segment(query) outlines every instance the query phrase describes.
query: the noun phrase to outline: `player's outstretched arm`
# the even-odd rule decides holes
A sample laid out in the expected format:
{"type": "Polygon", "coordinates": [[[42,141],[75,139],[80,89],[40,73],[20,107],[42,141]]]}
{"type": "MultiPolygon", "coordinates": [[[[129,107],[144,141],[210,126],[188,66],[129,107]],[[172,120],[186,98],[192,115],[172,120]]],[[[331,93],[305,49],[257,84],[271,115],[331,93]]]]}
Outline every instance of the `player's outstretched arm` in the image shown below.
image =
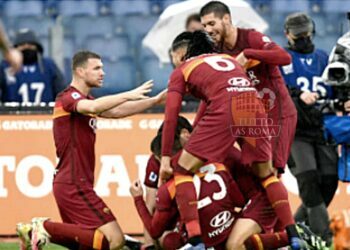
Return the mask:
{"type": "Polygon", "coordinates": [[[107,110],[111,109],[120,105],[128,101],[133,101],[149,99],[146,95],[147,93],[151,92],[153,85],[153,81],[151,80],[146,82],[137,88],[129,91],[118,94],[106,96],[94,100],[90,100],[84,99],[79,101],[76,108],[77,112],[81,113],[94,114],[99,114],[107,110]]]}
{"type": "Polygon", "coordinates": [[[107,118],[121,118],[133,115],[144,111],[154,106],[159,104],[163,104],[165,102],[167,94],[167,89],[165,89],[157,95],[147,99],[135,101],[128,101],[116,107],[99,114],[99,116],[107,118]]]}
{"type": "Polygon", "coordinates": [[[11,46],[4,29],[1,23],[0,24],[0,48],[2,52],[4,55],[5,60],[10,64],[14,72],[18,72],[22,65],[22,60],[23,60],[21,52],[20,53],[17,49],[11,48],[11,46]]]}

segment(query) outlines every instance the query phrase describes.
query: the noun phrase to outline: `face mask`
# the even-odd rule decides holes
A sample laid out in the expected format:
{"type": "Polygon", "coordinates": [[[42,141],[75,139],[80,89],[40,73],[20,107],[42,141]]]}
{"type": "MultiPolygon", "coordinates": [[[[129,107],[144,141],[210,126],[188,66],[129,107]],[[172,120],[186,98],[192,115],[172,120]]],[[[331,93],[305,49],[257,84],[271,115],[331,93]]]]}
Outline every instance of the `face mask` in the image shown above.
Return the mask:
{"type": "Polygon", "coordinates": [[[294,44],[292,45],[289,43],[291,49],[297,52],[305,54],[312,53],[314,50],[314,45],[312,41],[310,36],[306,37],[301,37],[293,40],[294,42],[294,44]]]}
{"type": "Polygon", "coordinates": [[[23,57],[23,64],[26,65],[36,63],[38,60],[38,52],[37,50],[29,49],[25,49],[22,51],[23,57]]]}

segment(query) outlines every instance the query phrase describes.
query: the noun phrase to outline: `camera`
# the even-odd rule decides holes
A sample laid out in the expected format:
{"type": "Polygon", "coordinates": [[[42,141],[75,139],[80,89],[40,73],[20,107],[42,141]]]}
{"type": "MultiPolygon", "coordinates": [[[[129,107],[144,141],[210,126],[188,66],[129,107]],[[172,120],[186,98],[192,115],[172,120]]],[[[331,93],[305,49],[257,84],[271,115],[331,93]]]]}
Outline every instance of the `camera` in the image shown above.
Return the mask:
{"type": "Polygon", "coordinates": [[[323,73],[322,77],[326,83],[332,86],[339,87],[350,87],[350,31],[338,39],[336,46],[333,49],[330,55],[329,59],[329,63],[323,73]]]}
{"type": "MultiPolygon", "coordinates": [[[[324,81],[327,85],[333,86],[333,95],[331,100],[325,101],[332,110],[337,110],[344,111],[344,103],[350,99],[350,31],[339,38],[331,53],[329,57],[329,63],[325,69],[323,73],[322,77],[324,81]]],[[[348,12],[347,15],[348,20],[350,21],[350,12],[348,12]]]]}

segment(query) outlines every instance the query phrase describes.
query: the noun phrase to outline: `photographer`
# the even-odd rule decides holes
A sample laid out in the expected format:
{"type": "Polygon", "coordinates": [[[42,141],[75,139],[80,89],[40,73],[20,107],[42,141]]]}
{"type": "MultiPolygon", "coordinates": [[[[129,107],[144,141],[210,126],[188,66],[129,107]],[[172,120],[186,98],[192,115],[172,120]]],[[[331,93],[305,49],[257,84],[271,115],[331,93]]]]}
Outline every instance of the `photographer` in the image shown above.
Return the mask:
{"type": "Polygon", "coordinates": [[[288,86],[292,97],[298,112],[298,120],[295,139],[292,146],[291,155],[288,165],[292,173],[296,178],[298,183],[299,192],[302,203],[295,215],[295,221],[304,221],[311,227],[312,231],[319,235],[330,245],[332,240],[332,235],[329,229],[329,219],[327,208],[331,201],[334,195],[338,184],[337,171],[337,155],[335,146],[327,143],[323,135],[323,115],[316,101],[320,98],[329,98],[332,94],[332,88],[323,84],[321,76],[328,63],[328,55],[323,51],[315,48],[312,39],[315,32],[315,28],[314,23],[310,17],[303,13],[297,13],[287,16],[285,23],[285,34],[288,40],[288,45],[287,50],[292,57],[292,64],[281,67],[281,71],[288,86]]]}

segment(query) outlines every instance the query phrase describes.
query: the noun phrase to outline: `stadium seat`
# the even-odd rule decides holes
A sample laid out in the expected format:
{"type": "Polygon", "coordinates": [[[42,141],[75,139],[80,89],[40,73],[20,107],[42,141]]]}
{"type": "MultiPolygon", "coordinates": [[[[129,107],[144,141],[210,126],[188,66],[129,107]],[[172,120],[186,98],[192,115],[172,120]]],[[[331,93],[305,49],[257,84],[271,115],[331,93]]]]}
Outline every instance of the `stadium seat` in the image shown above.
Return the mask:
{"type": "Polygon", "coordinates": [[[15,26],[17,30],[25,28],[28,28],[34,31],[35,31],[38,36],[48,36],[49,34],[49,30],[54,24],[53,20],[49,17],[40,15],[41,16],[26,16],[16,17],[16,22],[15,26]]]}
{"type": "Polygon", "coordinates": [[[163,9],[165,9],[169,6],[176,3],[180,2],[181,1],[173,0],[166,0],[164,1],[163,2],[163,9]]]}
{"type": "Polygon", "coordinates": [[[283,33],[279,35],[276,34],[272,36],[271,37],[274,42],[282,47],[286,47],[287,45],[287,39],[283,33]]]}
{"type": "Polygon", "coordinates": [[[136,0],[120,0],[116,1],[112,1],[111,4],[111,12],[116,15],[124,15],[135,14],[148,15],[150,12],[150,5],[148,1],[136,0]]]}
{"type": "Polygon", "coordinates": [[[47,34],[46,36],[42,35],[43,36],[38,36],[38,38],[43,47],[44,51],[44,55],[47,56],[51,55],[50,54],[50,42],[49,37],[47,34]]]}
{"type": "Polygon", "coordinates": [[[6,16],[16,17],[21,16],[31,16],[42,15],[43,13],[43,3],[42,1],[30,0],[24,1],[12,0],[10,1],[5,1],[3,6],[4,10],[3,11],[6,16]]]}
{"type": "Polygon", "coordinates": [[[327,36],[331,35],[332,36],[340,36],[348,30],[348,23],[345,12],[343,13],[326,13],[325,17],[324,15],[325,21],[325,27],[327,34],[327,36]]]}
{"type": "Polygon", "coordinates": [[[323,15],[311,15],[312,18],[315,23],[315,27],[317,36],[323,37],[327,35],[326,32],[326,23],[325,16],[323,15]]]}
{"type": "Polygon", "coordinates": [[[274,0],[271,5],[272,12],[275,13],[282,13],[301,12],[308,12],[309,6],[309,5],[308,1],[304,0],[274,0]]]}
{"type": "Polygon", "coordinates": [[[66,82],[66,84],[69,84],[71,82],[72,78],[71,61],[72,63],[71,58],[72,57],[66,57],[68,58],[64,58],[64,75],[66,82]]]}
{"type": "Polygon", "coordinates": [[[142,35],[146,34],[152,27],[158,19],[158,17],[156,16],[145,16],[135,15],[125,16],[125,21],[126,25],[125,30],[131,40],[132,44],[135,45],[137,44],[139,36],[142,35]]]}
{"type": "Polygon", "coordinates": [[[118,58],[130,56],[130,45],[129,40],[127,36],[115,36],[108,38],[104,38],[100,36],[89,36],[86,40],[85,47],[83,47],[87,49],[95,52],[99,54],[104,58],[102,59],[107,59],[116,61],[118,58]]]}
{"type": "Polygon", "coordinates": [[[330,13],[345,13],[350,10],[350,1],[346,0],[333,0],[329,1],[324,1],[324,11],[330,13]]]}
{"type": "Polygon", "coordinates": [[[77,51],[78,50],[75,43],[75,38],[71,36],[65,36],[64,39],[64,47],[63,45],[64,50],[63,53],[65,58],[69,58],[73,56],[77,51]]]}
{"type": "Polygon", "coordinates": [[[64,16],[85,15],[90,15],[94,16],[98,14],[98,6],[96,1],[82,0],[78,1],[68,0],[63,0],[58,2],[58,10],[59,14],[64,16]]]}
{"type": "Polygon", "coordinates": [[[168,80],[173,69],[171,65],[170,64],[166,64],[162,65],[160,64],[158,59],[154,57],[148,57],[143,60],[141,65],[142,77],[141,76],[142,81],[144,81],[152,79],[154,80],[154,85],[153,89],[152,94],[155,94],[166,88],[168,83],[168,80]]]}
{"type": "Polygon", "coordinates": [[[132,58],[129,57],[125,58],[121,58],[116,61],[109,60],[107,59],[103,60],[105,75],[103,87],[99,89],[94,89],[92,93],[94,96],[98,97],[103,95],[112,94],[124,91],[129,90],[135,87],[136,82],[135,81],[136,69],[132,58]]]}
{"type": "Polygon", "coordinates": [[[113,36],[115,27],[114,20],[114,16],[100,16],[96,17],[88,16],[75,16],[70,19],[69,23],[66,23],[65,26],[72,26],[72,31],[76,38],[77,45],[79,46],[83,45],[86,40],[87,36],[94,35],[98,35],[104,37],[109,37],[113,36]]]}
{"type": "Polygon", "coordinates": [[[334,46],[335,46],[338,39],[339,38],[335,36],[317,37],[317,35],[314,39],[314,44],[315,42],[316,48],[317,48],[321,49],[325,51],[329,54],[334,46]]]}

